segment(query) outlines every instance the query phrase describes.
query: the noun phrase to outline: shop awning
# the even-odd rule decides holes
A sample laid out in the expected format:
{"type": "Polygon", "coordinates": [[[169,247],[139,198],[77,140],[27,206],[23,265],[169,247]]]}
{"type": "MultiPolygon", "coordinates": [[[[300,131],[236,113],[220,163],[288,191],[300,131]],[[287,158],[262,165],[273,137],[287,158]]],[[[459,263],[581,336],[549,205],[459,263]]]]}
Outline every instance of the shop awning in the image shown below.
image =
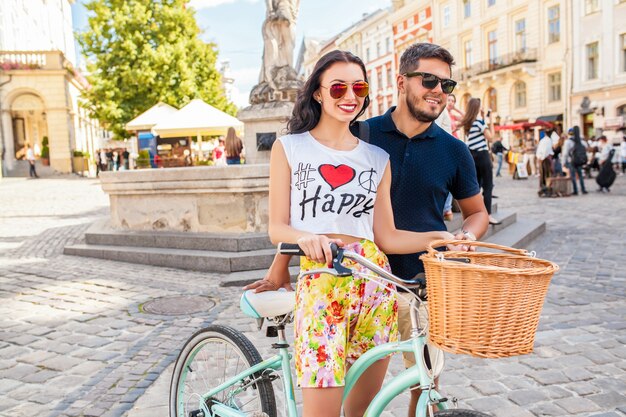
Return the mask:
{"type": "Polygon", "coordinates": [[[554,114],[556,115],[551,115],[541,116],[536,119],[537,121],[552,122],[562,122],[563,120],[563,114],[554,114]]]}
{"type": "Polygon", "coordinates": [[[126,130],[133,132],[134,131],[150,130],[152,127],[165,118],[177,112],[177,109],[165,103],[159,102],[152,107],[129,122],[125,126],[126,130]]]}
{"type": "Polygon", "coordinates": [[[507,125],[496,125],[495,128],[496,131],[507,130],[525,130],[530,129],[536,127],[548,128],[553,128],[554,126],[552,123],[544,121],[538,119],[534,122],[526,122],[518,123],[507,125]]]}
{"type": "Polygon", "coordinates": [[[236,131],[241,132],[243,129],[243,123],[234,117],[214,107],[199,99],[194,99],[189,103],[178,111],[161,120],[152,129],[161,137],[173,137],[225,135],[229,127],[234,127],[236,131]]]}

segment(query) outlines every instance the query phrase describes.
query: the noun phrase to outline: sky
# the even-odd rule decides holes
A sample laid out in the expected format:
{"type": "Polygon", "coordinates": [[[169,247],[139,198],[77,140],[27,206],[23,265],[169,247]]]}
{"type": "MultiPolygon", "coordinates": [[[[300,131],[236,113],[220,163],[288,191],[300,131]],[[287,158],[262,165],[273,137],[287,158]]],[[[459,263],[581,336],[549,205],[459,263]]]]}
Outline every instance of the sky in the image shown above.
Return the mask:
{"type": "MultiPolygon", "coordinates": [[[[261,31],[262,24],[265,18],[266,4],[265,0],[191,0],[191,4],[196,10],[196,18],[199,26],[203,32],[201,38],[206,41],[216,43],[219,54],[218,61],[230,61],[231,77],[235,79],[231,98],[237,106],[247,106],[250,89],[258,82],[260,67],[262,62],[263,42],[261,31]]],[[[297,38],[294,59],[296,59],[304,34],[308,37],[327,39],[337,34],[362,18],[363,14],[370,13],[376,10],[390,6],[390,0],[301,0],[297,24],[297,38]]],[[[87,15],[83,5],[87,0],[79,0],[72,6],[74,29],[78,31],[87,29],[87,15]]]]}

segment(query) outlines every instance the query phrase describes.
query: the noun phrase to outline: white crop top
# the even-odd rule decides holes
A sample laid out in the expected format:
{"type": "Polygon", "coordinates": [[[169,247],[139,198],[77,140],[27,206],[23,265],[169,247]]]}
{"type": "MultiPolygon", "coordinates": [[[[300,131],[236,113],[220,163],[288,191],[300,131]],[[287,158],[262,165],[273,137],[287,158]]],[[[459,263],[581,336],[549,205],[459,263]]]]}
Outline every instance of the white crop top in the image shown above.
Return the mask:
{"type": "Polygon", "coordinates": [[[373,241],[373,225],[374,205],[377,190],[390,156],[380,148],[359,140],[357,147],[349,151],[341,151],[326,147],[313,138],[309,132],[287,135],[279,138],[284,148],[291,172],[291,198],[290,225],[296,229],[317,234],[344,234],[373,241]]]}

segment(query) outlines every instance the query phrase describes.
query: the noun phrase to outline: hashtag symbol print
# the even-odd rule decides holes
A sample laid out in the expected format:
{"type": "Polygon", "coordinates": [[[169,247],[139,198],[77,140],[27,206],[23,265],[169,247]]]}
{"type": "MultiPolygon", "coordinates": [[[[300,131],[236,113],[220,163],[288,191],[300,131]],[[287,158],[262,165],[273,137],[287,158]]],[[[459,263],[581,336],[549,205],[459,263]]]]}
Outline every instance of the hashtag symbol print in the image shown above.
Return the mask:
{"type": "Polygon", "coordinates": [[[313,168],[312,169],[310,163],[303,167],[303,163],[299,163],[298,168],[294,174],[296,181],[295,185],[299,191],[302,188],[306,189],[309,182],[315,181],[310,177],[310,172],[317,170],[313,168]]]}

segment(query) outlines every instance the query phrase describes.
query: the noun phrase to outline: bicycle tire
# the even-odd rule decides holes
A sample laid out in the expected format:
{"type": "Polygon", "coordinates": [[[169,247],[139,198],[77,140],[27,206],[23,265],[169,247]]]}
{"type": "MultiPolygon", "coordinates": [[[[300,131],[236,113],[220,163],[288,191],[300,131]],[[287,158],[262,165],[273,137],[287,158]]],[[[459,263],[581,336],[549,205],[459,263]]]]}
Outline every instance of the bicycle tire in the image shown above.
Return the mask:
{"type": "Polygon", "coordinates": [[[442,410],[434,413],[435,416],[442,417],[490,417],[489,415],[479,412],[473,410],[455,409],[450,409],[446,410],[442,410]]]}
{"type": "MultiPolygon", "coordinates": [[[[210,388],[216,386],[246,369],[262,361],[261,356],[250,340],[240,332],[231,327],[222,325],[212,325],[198,331],[186,341],[176,361],[170,385],[170,396],[169,401],[170,417],[189,417],[189,412],[198,409],[198,395],[206,393],[210,388]]],[[[215,400],[237,408],[251,415],[261,415],[265,414],[269,417],[276,417],[276,402],[272,382],[268,379],[264,378],[257,381],[249,388],[232,397],[232,391],[226,390],[215,400]]]]}

